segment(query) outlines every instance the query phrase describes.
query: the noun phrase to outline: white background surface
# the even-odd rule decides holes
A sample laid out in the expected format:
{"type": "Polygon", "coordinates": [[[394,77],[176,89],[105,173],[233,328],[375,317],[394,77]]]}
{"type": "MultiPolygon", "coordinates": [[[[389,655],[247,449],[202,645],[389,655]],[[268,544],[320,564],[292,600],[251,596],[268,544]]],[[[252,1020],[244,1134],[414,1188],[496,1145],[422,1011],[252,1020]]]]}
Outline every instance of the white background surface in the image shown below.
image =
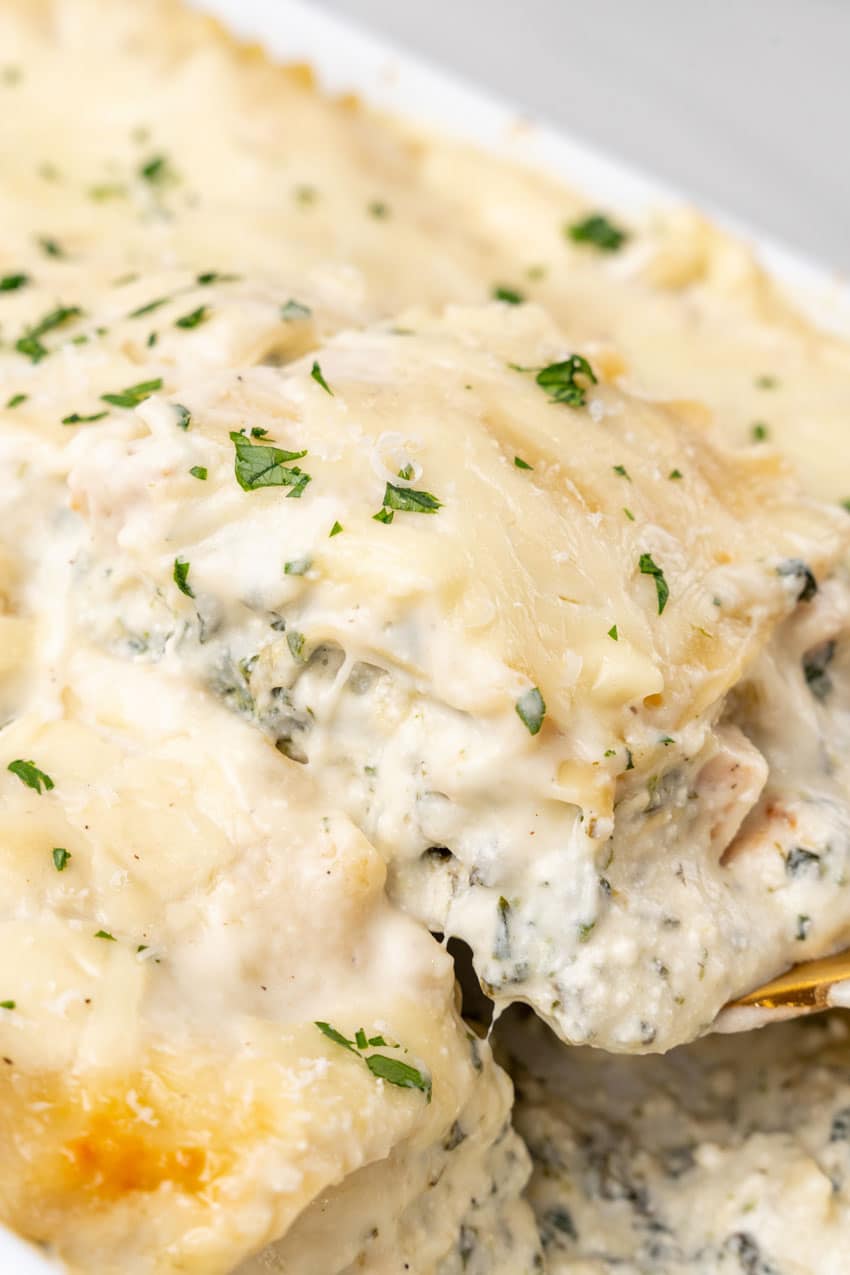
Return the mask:
{"type": "Polygon", "coordinates": [[[824,264],[850,274],[850,0],[424,0],[313,0],[314,7],[343,15],[452,70],[674,185],[697,202],[722,208],[824,264]]]}

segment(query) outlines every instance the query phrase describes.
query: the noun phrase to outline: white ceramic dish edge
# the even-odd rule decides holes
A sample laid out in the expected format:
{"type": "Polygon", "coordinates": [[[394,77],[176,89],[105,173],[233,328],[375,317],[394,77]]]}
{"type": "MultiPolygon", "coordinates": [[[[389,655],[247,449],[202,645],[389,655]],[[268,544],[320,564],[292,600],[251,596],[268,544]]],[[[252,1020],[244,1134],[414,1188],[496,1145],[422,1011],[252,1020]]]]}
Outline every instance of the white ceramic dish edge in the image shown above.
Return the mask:
{"type": "MultiPolygon", "coordinates": [[[[463,138],[525,164],[557,175],[608,207],[635,216],[688,201],[687,195],[572,137],[529,119],[521,110],[332,15],[303,0],[191,0],[196,6],[216,15],[242,37],[261,41],[277,59],[310,61],[325,88],[334,92],[354,90],[370,103],[441,132],[463,138]]],[[[850,334],[850,290],[847,280],[783,247],[723,211],[701,205],[713,219],[752,244],[763,265],[789,289],[801,307],[823,326],[850,334]]],[[[64,1269],[0,1227],[0,1275],[56,1275],[64,1269]]]]}

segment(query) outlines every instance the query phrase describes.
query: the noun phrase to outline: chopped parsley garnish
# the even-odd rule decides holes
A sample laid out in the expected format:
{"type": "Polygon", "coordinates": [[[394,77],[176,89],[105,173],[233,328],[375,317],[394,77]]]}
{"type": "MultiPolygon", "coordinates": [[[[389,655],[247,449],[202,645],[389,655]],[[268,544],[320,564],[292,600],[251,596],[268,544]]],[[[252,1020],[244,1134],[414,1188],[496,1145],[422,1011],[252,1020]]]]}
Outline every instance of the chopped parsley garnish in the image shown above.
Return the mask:
{"type": "Polygon", "coordinates": [[[94,933],[93,937],[115,942],[116,940],[113,934],[103,929],[100,929],[94,933]]]}
{"type": "Polygon", "coordinates": [[[310,374],[313,380],[317,382],[329,395],[333,396],[334,392],[330,387],[325,379],[318,361],[314,361],[312,367],[310,374]]]}
{"type": "Polygon", "coordinates": [[[27,401],[29,396],[24,393],[16,393],[9,398],[6,404],[6,409],[13,409],[27,401]]]}
{"type": "Polygon", "coordinates": [[[525,299],[522,293],[511,287],[503,285],[495,285],[492,290],[492,298],[510,305],[519,305],[523,303],[525,299]]]}
{"type": "Polygon", "coordinates": [[[657,596],[658,614],[662,614],[669,598],[669,588],[666,582],[663,571],[654,561],[650,554],[642,553],[639,559],[639,569],[642,574],[653,576],[655,583],[657,596]]]}
{"type": "Polygon", "coordinates": [[[612,467],[614,472],[620,476],[625,478],[629,481],[631,481],[630,476],[625,466],[621,464],[617,464],[612,467]]]}
{"type": "Polygon", "coordinates": [[[15,273],[0,277],[0,292],[8,292],[17,290],[22,288],[29,283],[29,276],[24,273],[15,273]]]}
{"type": "Polygon", "coordinates": [[[327,1039],[360,1057],[372,1074],[377,1078],[399,1087],[415,1089],[425,1094],[427,1101],[431,1102],[432,1086],[431,1080],[418,1069],[401,1060],[380,1054],[365,1054],[364,1050],[377,1046],[386,1046],[386,1041],[380,1034],[368,1039],[363,1028],[357,1030],[354,1040],[350,1040],[327,1022],[318,1021],[314,1024],[327,1039]]]}
{"type": "Polygon", "coordinates": [[[195,465],[189,469],[189,473],[195,478],[201,481],[206,481],[208,477],[208,469],[204,466],[195,465]]]}
{"type": "Polygon", "coordinates": [[[389,207],[384,201],[378,200],[373,200],[368,205],[368,211],[371,216],[379,220],[383,220],[389,218],[389,207]]]}
{"type": "Polygon", "coordinates": [[[4,1009],[13,1010],[16,1008],[16,1001],[12,1000],[4,1000],[0,1002],[0,1008],[4,1009]]]}
{"type": "Polygon", "coordinates": [[[394,517],[394,513],[391,509],[381,508],[373,517],[373,519],[385,524],[392,524],[394,517]]]}
{"type": "Polygon", "coordinates": [[[533,470],[533,466],[518,456],[514,456],[514,466],[523,470],[533,470]]]}
{"type": "Polygon", "coordinates": [[[531,735],[535,736],[539,733],[546,713],[546,706],[540,690],[534,687],[524,693],[515,703],[515,710],[531,735]]]}
{"type": "Polygon", "coordinates": [[[81,316],[82,310],[76,306],[67,307],[60,306],[49,313],[34,326],[26,331],[16,342],[15,349],[30,358],[35,364],[45,357],[49,352],[40,339],[44,334],[62,326],[73,319],[81,316]]]}
{"type": "Polygon", "coordinates": [[[32,760],[15,759],[7,765],[7,770],[15,775],[28,787],[40,794],[53,789],[55,785],[51,777],[37,767],[32,760]]]}
{"type": "Polygon", "coordinates": [[[311,558],[305,555],[300,558],[286,562],[284,568],[285,575],[299,576],[303,576],[310,568],[312,564],[311,558]]]}
{"type": "Polygon", "coordinates": [[[128,318],[138,318],[152,313],[168,303],[172,299],[169,297],[159,297],[141,306],[129,313],[128,318]]]}
{"type": "Polygon", "coordinates": [[[52,851],[52,858],[55,869],[59,872],[63,871],[72,857],[71,853],[66,848],[56,847],[52,851]]]}
{"type": "Polygon", "coordinates": [[[230,436],[235,448],[235,476],[243,490],[248,491],[271,486],[281,486],[293,488],[289,495],[299,496],[312,478],[298,467],[289,465],[289,461],[298,460],[307,454],[306,450],[292,452],[267,444],[253,443],[239,432],[231,432],[230,436]]]}
{"type": "Polygon", "coordinates": [[[755,383],[758,388],[765,389],[772,389],[778,387],[778,379],[774,376],[770,374],[764,374],[757,377],[755,383]]]}
{"type": "Polygon", "coordinates": [[[139,176],[153,186],[161,186],[174,181],[177,177],[166,156],[158,155],[152,157],[140,166],[138,172],[139,176]]]}
{"type": "Polygon", "coordinates": [[[635,516],[631,510],[627,507],[623,507],[623,512],[627,518],[631,521],[635,521],[635,516]]]}
{"type": "Polygon", "coordinates": [[[400,487],[387,481],[383,501],[384,509],[414,512],[426,514],[436,513],[442,506],[442,502],[429,492],[400,487]]]}
{"type": "Polygon", "coordinates": [[[44,253],[50,257],[61,258],[65,255],[63,249],[56,240],[48,237],[40,237],[38,240],[39,245],[44,253]]]}
{"type": "Polygon", "coordinates": [[[751,437],[753,442],[761,442],[767,440],[769,435],[769,430],[767,425],[763,422],[754,422],[751,428],[751,437]]]}
{"type": "Polygon", "coordinates": [[[329,1039],[335,1043],[353,1052],[356,1052],[354,1043],[345,1037],[328,1023],[321,1021],[316,1021],[314,1025],[329,1039]]]}
{"type": "Polygon", "coordinates": [[[583,375],[592,383],[597,383],[597,378],[588,360],[581,355],[573,354],[568,359],[551,364],[537,372],[535,379],[537,384],[550,392],[550,402],[577,407],[586,405],[586,389],[577,383],[576,376],[583,375]]]}
{"type": "Polygon", "coordinates": [[[607,632],[607,636],[613,640],[618,642],[618,628],[615,623],[607,632]]]}
{"type": "Polygon", "coordinates": [[[339,534],[343,531],[343,526],[338,522],[340,521],[335,521],[329,533],[329,539],[339,534]]]}
{"type": "Polygon", "coordinates": [[[573,242],[592,245],[600,251],[613,252],[619,250],[627,239],[629,234],[617,226],[602,213],[592,213],[583,219],[565,226],[565,233],[573,242]]]}
{"type": "Polygon", "coordinates": [[[176,557],[173,567],[173,579],[179,590],[190,599],[195,597],[194,591],[188,581],[190,566],[189,562],[176,557]]]}
{"type": "Polygon", "coordinates": [[[305,639],[303,634],[295,630],[287,630],[287,644],[293,658],[300,663],[303,659],[303,651],[305,639]]]}
{"type": "Polygon", "coordinates": [[[669,472],[668,479],[671,480],[679,480],[683,478],[683,473],[677,468],[675,468],[669,472]]]}
{"type": "Polygon", "coordinates": [[[379,1054],[372,1054],[365,1057],[364,1061],[372,1074],[385,1081],[399,1087],[416,1089],[424,1093],[429,1103],[431,1098],[431,1081],[416,1068],[400,1060],[379,1054]]]}
{"type": "Polygon", "coordinates": [[[269,431],[265,428],[256,426],[250,428],[250,436],[254,439],[261,439],[267,436],[269,431]]]}
{"type": "Polygon", "coordinates": [[[122,183],[103,183],[89,187],[88,194],[91,199],[96,202],[105,202],[114,198],[124,198],[127,194],[127,189],[122,183]]]}
{"type": "Polygon", "coordinates": [[[664,735],[666,736],[661,737],[659,741],[665,747],[675,743],[674,738],[668,735],[664,735]]]}
{"type": "Polygon", "coordinates": [[[62,419],[62,425],[71,425],[95,422],[108,416],[109,412],[105,410],[100,412],[87,415],[83,415],[76,412],[70,414],[62,419]]]}
{"type": "Polygon", "coordinates": [[[109,393],[101,395],[101,400],[116,406],[133,409],[162,388],[162,378],[157,378],[149,381],[142,382],[115,393],[109,393]]]}
{"type": "Polygon", "coordinates": [[[189,428],[191,421],[191,414],[188,408],[181,404],[177,403],[172,404],[177,414],[176,422],[177,427],[185,431],[189,428]]]}
{"type": "Polygon", "coordinates": [[[294,299],[290,298],[286,303],[281,306],[280,314],[282,319],[286,321],[294,321],[303,320],[311,317],[312,313],[310,308],[294,299]]]}
{"type": "Polygon", "coordinates": [[[201,305],[194,310],[182,316],[175,321],[175,326],[184,330],[193,329],[199,326],[209,318],[209,307],[205,305],[201,305]]]}
{"type": "Polygon", "coordinates": [[[635,769],[633,757],[631,750],[627,746],[626,750],[627,762],[625,769],[627,771],[635,769]]]}
{"type": "Polygon", "coordinates": [[[589,939],[596,925],[596,921],[594,920],[586,923],[579,923],[578,928],[578,939],[579,943],[586,943],[589,939]]]}
{"type": "Polygon", "coordinates": [[[201,286],[208,286],[222,282],[231,282],[238,281],[241,276],[231,273],[224,273],[213,271],[209,271],[196,275],[196,283],[201,286]]]}

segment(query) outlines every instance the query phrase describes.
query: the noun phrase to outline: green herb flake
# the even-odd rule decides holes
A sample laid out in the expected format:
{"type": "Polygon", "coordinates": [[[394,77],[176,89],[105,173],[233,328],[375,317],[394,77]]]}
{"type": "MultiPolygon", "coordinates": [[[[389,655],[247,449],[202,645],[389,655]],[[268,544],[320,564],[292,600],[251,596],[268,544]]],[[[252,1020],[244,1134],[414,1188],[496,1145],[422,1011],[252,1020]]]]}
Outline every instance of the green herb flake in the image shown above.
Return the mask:
{"type": "Polygon", "coordinates": [[[795,937],[797,941],[805,941],[809,934],[812,924],[812,920],[810,916],[801,913],[797,918],[797,925],[795,937]]]}
{"type": "Polygon", "coordinates": [[[329,533],[329,538],[334,537],[339,534],[343,532],[343,526],[338,522],[340,521],[335,521],[329,533]]]}
{"type": "Polygon", "coordinates": [[[52,851],[52,858],[54,866],[57,872],[63,872],[72,856],[67,849],[60,847],[55,847],[52,851]]]}
{"type": "Polygon", "coordinates": [[[379,1054],[371,1054],[364,1059],[369,1070],[374,1076],[398,1087],[415,1089],[425,1094],[427,1101],[431,1102],[432,1087],[431,1080],[414,1067],[400,1060],[379,1054]]]}
{"type": "Polygon", "coordinates": [[[631,510],[627,507],[623,507],[623,512],[629,521],[635,522],[635,516],[631,510]]]}
{"type": "Polygon", "coordinates": [[[178,428],[188,431],[191,421],[191,414],[188,408],[181,404],[177,403],[171,404],[175,410],[177,418],[175,422],[178,428]]]}
{"type": "Polygon", "coordinates": [[[290,298],[286,303],[281,306],[280,313],[280,317],[285,321],[289,322],[305,320],[312,316],[312,310],[306,305],[292,298],[290,298]]]}
{"type": "Polygon", "coordinates": [[[23,784],[40,794],[52,790],[55,786],[51,777],[37,767],[32,760],[15,759],[7,765],[7,770],[18,777],[23,784]]]}
{"type": "Polygon", "coordinates": [[[296,630],[287,630],[287,644],[293,659],[299,662],[303,662],[303,652],[305,641],[304,635],[296,630]]]}
{"type": "Polygon", "coordinates": [[[369,214],[374,218],[378,220],[386,220],[390,214],[389,206],[383,201],[379,200],[373,200],[367,206],[369,214]]]}
{"type": "Polygon", "coordinates": [[[654,561],[650,554],[642,553],[639,559],[639,569],[642,574],[652,576],[655,582],[657,598],[658,614],[662,614],[669,598],[669,588],[666,582],[663,571],[654,561]]]}
{"type": "Polygon", "coordinates": [[[230,436],[235,448],[234,473],[241,488],[246,491],[256,490],[263,487],[276,486],[290,487],[297,490],[299,496],[311,478],[296,466],[290,466],[289,462],[300,459],[307,454],[306,450],[292,452],[267,444],[253,443],[241,433],[231,432],[230,436]]]}
{"type": "Polygon", "coordinates": [[[189,562],[179,558],[175,558],[173,568],[173,579],[179,590],[186,596],[190,598],[195,598],[194,592],[188,581],[190,566],[189,562]]]}
{"type": "Polygon", "coordinates": [[[39,237],[38,243],[45,255],[55,258],[62,258],[66,255],[60,244],[55,240],[49,237],[39,237]]]}
{"type": "Polygon", "coordinates": [[[756,378],[755,383],[758,388],[767,390],[776,388],[779,383],[777,378],[770,374],[762,374],[756,378]]]}
{"type": "Polygon", "coordinates": [[[118,392],[101,394],[101,400],[116,406],[130,409],[136,407],[162,388],[162,378],[158,378],[139,383],[118,392]]]}
{"type": "Polygon", "coordinates": [[[0,277],[0,293],[15,291],[25,287],[30,281],[29,275],[23,273],[15,273],[0,277]]]}
{"type": "Polygon", "coordinates": [[[201,286],[210,286],[217,283],[239,281],[240,276],[232,273],[224,273],[213,271],[209,271],[196,275],[196,283],[201,286]]]}
{"type": "Polygon", "coordinates": [[[310,184],[301,184],[296,186],[294,192],[294,197],[297,203],[304,207],[314,204],[318,198],[318,190],[310,184]]]}
{"type": "Polygon", "coordinates": [[[762,442],[767,440],[769,436],[769,427],[763,422],[759,421],[753,423],[750,430],[751,440],[754,442],[762,442]]]}
{"type": "Polygon", "coordinates": [[[578,927],[578,941],[582,944],[588,942],[597,922],[594,920],[587,923],[580,923],[578,927]]]}
{"type": "Polygon", "coordinates": [[[531,735],[536,736],[540,731],[546,712],[546,706],[540,690],[534,687],[524,693],[515,703],[515,710],[531,735]]]}
{"type": "Polygon", "coordinates": [[[406,481],[410,481],[414,475],[414,466],[410,463],[406,463],[398,472],[398,477],[399,477],[406,481]]]}
{"type": "Polygon", "coordinates": [[[269,432],[266,428],[255,426],[250,428],[250,436],[254,439],[261,439],[267,437],[269,432]]]}
{"type": "Polygon", "coordinates": [[[613,471],[620,476],[625,478],[631,482],[631,478],[625,466],[621,464],[617,464],[612,467],[613,471]]]}
{"type": "Polygon", "coordinates": [[[15,408],[27,401],[29,397],[26,393],[18,393],[11,396],[6,403],[6,408],[10,410],[15,408]]]}
{"type": "Polygon", "coordinates": [[[368,1039],[364,1029],[360,1028],[355,1032],[355,1042],[358,1049],[362,1050],[368,1047],[368,1039]]]}
{"type": "Polygon", "coordinates": [[[210,316],[209,306],[201,305],[194,310],[178,318],[175,322],[175,326],[183,330],[190,330],[199,326],[208,320],[210,316]]]}
{"type": "Polygon", "coordinates": [[[430,493],[410,488],[400,487],[387,481],[383,501],[383,505],[385,509],[420,513],[425,514],[435,514],[442,506],[442,502],[430,493]]]}
{"type": "Polygon", "coordinates": [[[139,177],[154,187],[161,187],[176,181],[176,174],[165,156],[160,154],[152,157],[143,163],[138,170],[139,177]]]}
{"type": "Polygon", "coordinates": [[[631,750],[626,747],[627,764],[624,770],[629,771],[635,769],[633,757],[631,750]]]}
{"type": "Polygon", "coordinates": [[[675,743],[674,738],[668,735],[664,735],[666,736],[661,737],[659,741],[660,744],[666,747],[671,745],[675,743]]]}
{"type": "Polygon", "coordinates": [[[126,197],[127,193],[127,189],[123,184],[117,183],[104,183],[97,184],[89,188],[88,193],[89,198],[96,202],[102,203],[113,199],[126,197]]]}
{"type": "Polygon", "coordinates": [[[325,379],[318,361],[314,361],[311,370],[310,374],[313,380],[323,388],[329,395],[333,396],[334,392],[330,387],[325,379]]]}
{"type": "Polygon", "coordinates": [[[608,748],[610,749],[605,750],[604,757],[606,758],[611,757],[616,755],[616,749],[612,748],[608,748]]]}
{"type": "Polygon", "coordinates": [[[568,224],[564,227],[564,234],[574,242],[590,245],[601,251],[608,252],[618,251],[628,239],[628,234],[602,213],[595,212],[576,222],[568,224]]]}
{"type": "Polygon", "coordinates": [[[169,297],[160,297],[142,305],[129,313],[128,317],[132,319],[142,317],[154,312],[168,303],[172,299],[169,297]]]}
{"type": "Polygon", "coordinates": [[[615,623],[607,632],[607,636],[613,640],[618,642],[618,628],[615,623]]]}
{"type": "Polygon", "coordinates": [[[294,576],[303,576],[310,568],[312,564],[311,558],[305,555],[297,559],[286,562],[284,568],[284,574],[294,576]]]}
{"type": "Polygon", "coordinates": [[[373,519],[387,525],[392,523],[394,518],[394,512],[390,509],[383,508],[371,517],[373,517],[373,519]]]}
{"type": "Polygon", "coordinates": [[[195,478],[200,481],[206,481],[208,477],[208,469],[204,466],[195,465],[190,468],[188,472],[195,478]]]}
{"type": "Polygon", "coordinates": [[[516,468],[523,470],[531,471],[535,468],[519,456],[514,456],[514,464],[516,468]]]}
{"type": "Polygon", "coordinates": [[[10,1010],[14,1010],[16,1007],[16,1000],[4,1000],[0,1002],[0,1008],[10,1010]]]}
{"type": "Polygon", "coordinates": [[[503,285],[495,285],[492,290],[492,298],[507,304],[516,306],[524,303],[525,298],[521,292],[509,286],[503,285]]]}
{"type": "Polygon", "coordinates": [[[103,929],[100,929],[94,933],[93,937],[109,941],[116,942],[116,940],[113,934],[103,929]]]}
{"type": "Polygon", "coordinates": [[[668,479],[671,480],[681,480],[683,476],[682,472],[677,468],[675,468],[669,472],[668,479]]]}
{"type": "Polygon", "coordinates": [[[72,413],[67,416],[62,418],[62,425],[74,425],[84,423],[90,423],[98,421],[108,416],[109,412],[105,410],[94,414],[84,415],[76,412],[72,413]]]}
{"type": "Polygon", "coordinates": [[[578,375],[585,376],[592,384],[597,384],[597,378],[588,360],[580,355],[574,354],[565,360],[548,365],[537,372],[535,379],[537,384],[549,392],[551,402],[580,408],[586,404],[586,389],[575,380],[578,375]]]}
{"type": "Polygon", "coordinates": [[[82,310],[76,306],[60,306],[47,314],[35,325],[24,333],[16,342],[15,349],[30,358],[35,364],[48,355],[49,351],[42,343],[40,339],[45,334],[62,326],[74,319],[82,315],[82,310]]]}
{"type": "Polygon", "coordinates": [[[354,1043],[344,1036],[327,1022],[320,1021],[316,1021],[314,1025],[320,1030],[325,1037],[352,1052],[356,1052],[354,1043]]]}

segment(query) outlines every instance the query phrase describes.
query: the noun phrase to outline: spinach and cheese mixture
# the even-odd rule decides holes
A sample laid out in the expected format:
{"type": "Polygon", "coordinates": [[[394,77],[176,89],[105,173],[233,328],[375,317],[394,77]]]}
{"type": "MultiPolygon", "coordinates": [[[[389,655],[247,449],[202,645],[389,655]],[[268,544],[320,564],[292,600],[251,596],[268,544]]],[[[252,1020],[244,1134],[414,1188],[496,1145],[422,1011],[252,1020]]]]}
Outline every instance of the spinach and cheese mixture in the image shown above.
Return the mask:
{"type": "Polygon", "coordinates": [[[564,1050],[541,1024],[517,1018],[505,1023],[504,1046],[514,1054],[515,1120],[535,1159],[530,1195],[538,1219],[550,1275],[844,1275],[850,1248],[850,1019],[839,1010],[831,1015],[771,1026],[745,1036],[715,1036],[675,1050],[663,1058],[620,1059],[584,1049],[564,1050]]]}
{"type": "MultiPolygon", "coordinates": [[[[0,1220],[83,1274],[532,1275],[553,1259],[552,1226],[522,1198],[530,1159],[511,1123],[511,1082],[459,1016],[448,937],[468,944],[478,979],[499,1010],[524,1001],[565,1041],[627,1054],[662,1052],[708,1031],[725,1002],[798,961],[842,948],[850,931],[850,472],[844,441],[850,410],[850,350],[797,316],[744,250],[688,212],[630,225],[553,180],[318,92],[307,68],[281,68],[171,0],[0,0],[0,1129],[0,1220]]],[[[766,1233],[742,1226],[717,1239],[684,1235],[676,1253],[717,1252],[716,1269],[773,1272],[766,1233]]],[[[601,1075],[663,1077],[667,1063],[593,1056],[601,1075]]],[[[613,1259],[648,1260],[631,1230],[613,1259]]],[[[560,1120],[557,1081],[543,1122],[560,1120]]],[[[748,1142],[729,1114],[730,1146],[748,1142]]]]}

